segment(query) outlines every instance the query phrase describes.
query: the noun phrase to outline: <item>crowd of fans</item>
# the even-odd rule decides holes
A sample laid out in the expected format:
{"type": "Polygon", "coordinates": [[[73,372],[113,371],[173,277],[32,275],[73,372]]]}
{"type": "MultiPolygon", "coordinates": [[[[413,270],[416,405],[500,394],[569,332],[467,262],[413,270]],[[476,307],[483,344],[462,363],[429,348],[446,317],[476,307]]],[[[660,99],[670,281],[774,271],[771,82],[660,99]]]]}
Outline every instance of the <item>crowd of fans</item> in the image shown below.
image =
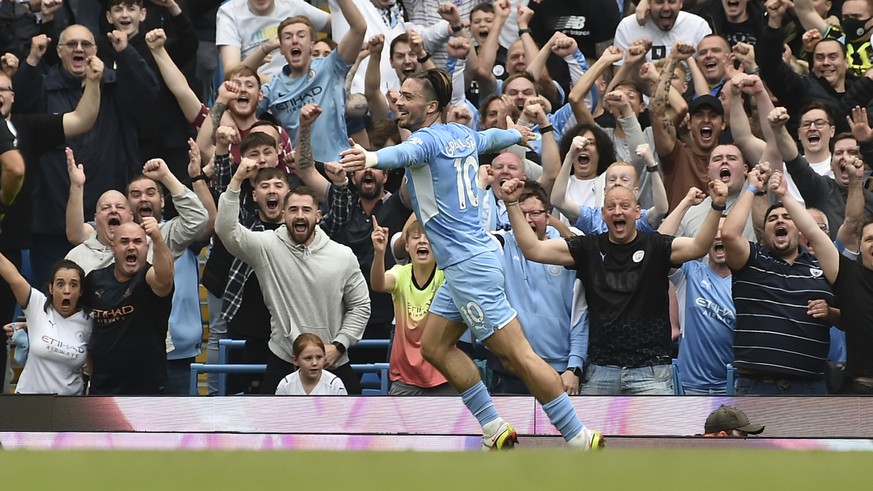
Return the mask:
{"type": "MultiPolygon", "coordinates": [[[[525,126],[536,138],[496,154],[479,154],[478,182],[466,181],[461,170],[478,162],[456,160],[459,199],[475,207],[505,261],[506,293],[535,352],[559,373],[567,394],[674,394],[672,359],[678,358],[680,381],[686,394],[725,394],[731,364],[738,394],[873,394],[873,227],[867,217],[873,214],[873,133],[866,114],[873,109],[873,0],[520,0],[331,0],[315,6],[302,0],[33,0],[0,0],[0,274],[0,319],[12,320],[18,306],[28,321],[5,326],[21,352],[29,351],[16,392],[72,394],[189,394],[188,366],[204,350],[198,287],[206,288],[209,308],[207,362],[217,362],[220,338],[246,340],[231,362],[267,364],[266,374],[230,376],[230,393],[361,394],[360,378],[350,365],[387,361],[386,350],[349,349],[362,339],[393,339],[389,360],[392,395],[457,393],[420,350],[421,333],[431,299],[444,280],[422,226],[415,220],[403,172],[367,168],[347,174],[340,162],[351,148],[382,149],[407,140],[413,94],[406,89],[409,78],[440,68],[452,78],[451,101],[435,101],[445,121],[479,130],[525,126]],[[205,246],[209,256],[201,273],[196,257],[205,246]],[[29,251],[29,277],[21,276],[24,251],[29,251]]],[[[459,343],[481,366],[494,393],[529,393],[515,373],[468,336],[459,343]]],[[[217,379],[210,374],[207,391],[217,393],[217,379]]]]}

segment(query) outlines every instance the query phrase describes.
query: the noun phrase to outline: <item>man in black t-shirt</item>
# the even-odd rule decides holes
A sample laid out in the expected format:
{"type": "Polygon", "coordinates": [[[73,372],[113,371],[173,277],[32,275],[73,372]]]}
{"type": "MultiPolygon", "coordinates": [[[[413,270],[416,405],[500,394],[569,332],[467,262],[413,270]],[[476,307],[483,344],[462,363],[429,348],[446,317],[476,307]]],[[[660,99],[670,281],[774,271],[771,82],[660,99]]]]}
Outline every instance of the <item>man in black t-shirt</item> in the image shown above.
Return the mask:
{"type": "Polygon", "coordinates": [[[673,394],[671,359],[671,326],[669,318],[668,275],[671,268],[684,262],[704,256],[712,245],[725,204],[727,193],[726,185],[719,181],[710,181],[709,188],[713,206],[695,239],[640,233],[633,225],[640,216],[640,207],[633,192],[623,187],[613,187],[606,192],[601,213],[609,231],[605,234],[539,241],[519,209],[517,201],[523,187],[521,181],[514,179],[503,184],[503,192],[515,236],[526,258],[533,261],[566,266],[577,270],[577,276],[584,286],[589,310],[589,336],[588,365],[583,371],[581,394],[598,395],[673,394]]]}
{"type": "Polygon", "coordinates": [[[167,384],[166,337],[174,287],[174,259],[154,217],[144,217],[141,225],[131,222],[121,224],[116,230],[112,245],[114,264],[91,272],[85,278],[85,304],[90,307],[94,325],[88,348],[92,364],[90,395],[149,395],[165,393],[167,384]],[[148,235],[152,242],[154,264],[149,264],[146,260],[149,249],[148,235]]]}

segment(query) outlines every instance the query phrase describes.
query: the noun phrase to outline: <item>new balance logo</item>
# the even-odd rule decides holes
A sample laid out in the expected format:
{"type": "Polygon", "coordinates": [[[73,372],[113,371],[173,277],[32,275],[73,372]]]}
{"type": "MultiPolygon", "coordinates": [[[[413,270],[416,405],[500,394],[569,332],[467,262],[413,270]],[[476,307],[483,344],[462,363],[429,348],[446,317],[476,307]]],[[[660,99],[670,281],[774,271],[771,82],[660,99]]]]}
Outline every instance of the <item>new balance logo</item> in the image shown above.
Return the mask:
{"type": "Polygon", "coordinates": [[[563,16],[558,18],[555,26],[555,30],[580,30],[585,28],[586,22],[586,16],[563,16]]]}

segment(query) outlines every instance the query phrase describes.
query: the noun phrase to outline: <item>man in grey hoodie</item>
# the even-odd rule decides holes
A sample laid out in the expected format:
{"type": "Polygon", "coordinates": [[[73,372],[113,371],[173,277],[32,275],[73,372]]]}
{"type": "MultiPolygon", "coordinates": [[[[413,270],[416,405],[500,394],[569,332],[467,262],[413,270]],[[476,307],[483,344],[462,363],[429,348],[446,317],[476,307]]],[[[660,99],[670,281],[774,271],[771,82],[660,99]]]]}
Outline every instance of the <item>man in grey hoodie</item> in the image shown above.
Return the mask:
{"type": "Polygon", "coordinates": [[[271,314],[271,338],[268,344],[271,354],[260,393],[272,394],[283,377],[295,370],[292,364],[292,344],[299,334],[307,332],[317,335],[324,341],[326,354],[325,367],[340,378],[350,394],[361,393],[360,380],[351,368],[346,351],[361,339],[370,314],[369,292],[355,256],[349,248],[330,240],[317,224],[321,217],[315,192],[304,186],[291,190],[284,199],[285,225],[273,231],[250,231],[239,223],[239,193],[242,182],[258,173],[258,163],[244,157],[226,190],[219,200],[215,231],[229,252],[253,267],[260,283],[265,302],[271,314]]]}

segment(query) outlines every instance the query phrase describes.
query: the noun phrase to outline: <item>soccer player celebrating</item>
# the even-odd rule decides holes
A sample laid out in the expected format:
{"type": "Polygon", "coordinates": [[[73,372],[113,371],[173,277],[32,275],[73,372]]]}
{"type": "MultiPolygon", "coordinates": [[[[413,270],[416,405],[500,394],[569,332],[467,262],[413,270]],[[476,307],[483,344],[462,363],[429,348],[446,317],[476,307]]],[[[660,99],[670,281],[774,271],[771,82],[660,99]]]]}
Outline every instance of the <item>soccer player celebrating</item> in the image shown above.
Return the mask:
{"type": "Polygon", "coordinates": [[[451,98],[452,84],[450,76],[444,70],[433,69],[409,76],[403,83],[397,104],[399,126],[414,132],[403,144],[370,153],[352,142],[352,148],[343,152],[341,162],[349,172],[371,167],[390,169],[405,166],[414,210],[428,237],[439,268],[444,270],[445,281],[432,301],[421,342],[422,355],[444,375],[482,426],[484,448],[494,450],[511,449],[517,441],[516,431],[499,416],[474,364],[455,344],[467,328],[521,378],[539,402],[550,419],[571,446],[586,449],[598,449],[605,443],[600,432],[586,428],[579,420],[557,373],[533,351],[525,338],[515,310],[510,306],[505,293],[505,281],[495,243],[486,233],[479,220],[476,180],[479,154],[492,152],[528,139],[530,131],[507,121],[508,130],[491,129],[480,133],[458,124],[442,124],[443,113],[451,98]]]}

